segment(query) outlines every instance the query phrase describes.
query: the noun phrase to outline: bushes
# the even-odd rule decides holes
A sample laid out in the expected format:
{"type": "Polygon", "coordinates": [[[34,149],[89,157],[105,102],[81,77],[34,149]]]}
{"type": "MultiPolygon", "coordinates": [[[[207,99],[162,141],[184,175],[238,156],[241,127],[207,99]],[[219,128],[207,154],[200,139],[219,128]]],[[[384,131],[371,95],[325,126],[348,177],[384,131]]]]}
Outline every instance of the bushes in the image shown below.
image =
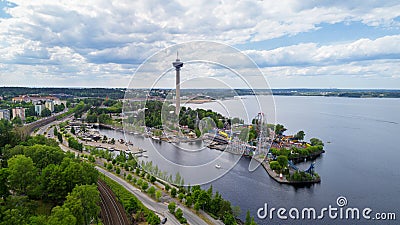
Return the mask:
{"type": "Polygon", "coordinates": [[[172,201],[172,202],[169,203],[168,207],[169,211],[171,214],[175,214],[176,204],[176,203],[172,201]]]}
{"type": "Polygon", "coordinates": [[[298,182],[305,181],[312,181],[314,179],[310,174],[303,171],[296,171],[290,176],[290,180],[293,181],[300,181],[298,182]]]}
{"type": "Polygon", "coordinates": [[[82,152],[83,148],[83,145],[80,143],[74,138],[73,137],[69,137],[68,140],[68,145],[69,147],[77,150],[82,152]]]}
{"type": "Polygon", "coordinates": [[[174,199],[176,196],[177,192],[176,188],[172,188],[171,191],[171,195],[174,199]]]}
{"type": "Polygon", "coordinates": [[[275,161],[271,161],[270,163],[270,167],[272,170],[279,171],[282,169],[281,164],[280,166],[279,162],[275,161]]]}
{"type": "Polygon", "coordinates": [[[186,218],[183,217],[183,213],[182,209],[178,208],[177,210],[176,207],[176,203],[172,201],[173,202],[170,202],[168,206],[169,212],[175,216],[178,221],[182,224],[186,224],[187,222],[186,218]],[[176,212],[175,210],[176,208],[176,212]]]}

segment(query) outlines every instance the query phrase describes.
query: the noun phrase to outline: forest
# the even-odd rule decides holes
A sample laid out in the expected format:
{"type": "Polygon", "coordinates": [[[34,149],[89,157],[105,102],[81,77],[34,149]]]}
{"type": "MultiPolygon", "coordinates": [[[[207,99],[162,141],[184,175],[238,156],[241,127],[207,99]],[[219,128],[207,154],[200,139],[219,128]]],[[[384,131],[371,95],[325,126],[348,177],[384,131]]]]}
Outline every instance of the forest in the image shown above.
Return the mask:
{"type": "Polygon", "coordinates": [[[64,153],[60,148],[55,140],[49,139],[39,135],[22,140],[13,132],[11,122],[4,120],[0,120],[0,147],[1,151],[0,184],[0,225],[19,225],[23,224],[52,225],[88,224],[97,221],[100,209],[98,203],[100,199],[97,187],[98,171],[90,164],[75,158],[75,155],[71,153],[64,153]]]}

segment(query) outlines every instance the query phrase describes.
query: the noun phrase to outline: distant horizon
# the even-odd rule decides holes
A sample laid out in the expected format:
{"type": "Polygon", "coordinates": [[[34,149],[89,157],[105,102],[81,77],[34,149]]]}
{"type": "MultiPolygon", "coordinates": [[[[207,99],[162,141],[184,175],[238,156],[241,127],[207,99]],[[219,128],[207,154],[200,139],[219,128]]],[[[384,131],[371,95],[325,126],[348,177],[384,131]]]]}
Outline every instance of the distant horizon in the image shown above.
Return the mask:
{"type": "MultiPolygon", "coordinates": [[[[268,89],[258,88],[235,88],[233,89],[252,90],[375,90],[380,91],[378,90],[391,91],[400,91],[400,87],[399,89],[387,88],[337,88],[329,87],[331,88],[319,87],[279,87],[275,88],[268,89]]],[[[63,89],[61,88],[70,89],[100,89],[127,89],[127,87],[103,87],[99,86],[95,87],[90,86],[84,87],[75,86],[73,87],[63,86],[59,86],[53,87],[47,86],[41,87],[37,86],[0,86],[0,88],[31,88],[48,89],[53,88],[57,89],[58,88],[63,89]]],[[[181,88],[181,90],[227,90],[227,88],[181,88]]],[[[174,88],[155,88],[153,89],[166,90],[174,90],[174,88]]],[[[150,88],[148,88],[130,88],[128,89],[146,90],[150,88]]]]}

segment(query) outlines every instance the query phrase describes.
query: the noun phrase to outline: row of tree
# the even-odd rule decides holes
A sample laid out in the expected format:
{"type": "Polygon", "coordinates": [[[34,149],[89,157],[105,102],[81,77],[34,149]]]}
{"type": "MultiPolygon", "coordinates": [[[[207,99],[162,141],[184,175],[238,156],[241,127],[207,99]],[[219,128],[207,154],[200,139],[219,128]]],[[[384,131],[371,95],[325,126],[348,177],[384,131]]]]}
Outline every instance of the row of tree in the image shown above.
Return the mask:
{"type": "Polygon", "coordinates": [[[93,219],[97,220],[99,209],[99,194],[96,185],[98,177],[98,171],[91,165],[74,158],[76,157],[71,153],[64,153],[58,146],[57,142],[39,135],[20,142],[14,148],[9,142],[4,146],[1,153],[2,162],[0,172],[0,225],[7,224],[43,224],[47,225],[60,224],[89,224],[93,219]]]}

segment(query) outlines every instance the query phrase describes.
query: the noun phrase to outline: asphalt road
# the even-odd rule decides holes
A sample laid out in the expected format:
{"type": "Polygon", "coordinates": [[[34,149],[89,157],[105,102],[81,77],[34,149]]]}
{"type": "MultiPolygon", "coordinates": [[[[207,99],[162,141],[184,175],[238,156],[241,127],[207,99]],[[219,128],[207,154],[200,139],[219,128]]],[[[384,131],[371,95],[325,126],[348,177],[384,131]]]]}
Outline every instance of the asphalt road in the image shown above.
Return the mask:
{"type": "MultiPolygon", "coordinates": [[[[121,185],[126,189],[135,195],[145,206],[159,215],[161,219],[165,217],[167,218],[166,225],[180,225],[179,221],[169,212],[167,204],[161,203],[162,202],[157,202],[150,197],[145,194],[141,192],[141,190],[133,186],[121,178],[97,166],[96,167],[97,170],[121,185]]],[[[184,216],[187,220],[188,224],[195,225],[208,225],[207,223],[194,213],[185,207],[179,207],[182,209],[184,216]]],[[[65,118],[60,121],[55,121],[48,124],[40,128],[36,134],[44,134],[45,131],[48,130],[51,125],[59,123],[68,119],[69,118],[65,118]]],[[[78,153],[72,149],[64,145],[60,144],[60,148],[65,152],[69,151],[74,152],[76,156],[78,153]]],[[[214,224],[221,224],[219,220],[214,224]]],[[[48,131],[53,135],[52,129],[48,131]]]]}

